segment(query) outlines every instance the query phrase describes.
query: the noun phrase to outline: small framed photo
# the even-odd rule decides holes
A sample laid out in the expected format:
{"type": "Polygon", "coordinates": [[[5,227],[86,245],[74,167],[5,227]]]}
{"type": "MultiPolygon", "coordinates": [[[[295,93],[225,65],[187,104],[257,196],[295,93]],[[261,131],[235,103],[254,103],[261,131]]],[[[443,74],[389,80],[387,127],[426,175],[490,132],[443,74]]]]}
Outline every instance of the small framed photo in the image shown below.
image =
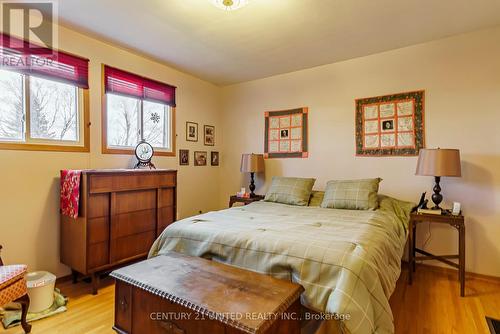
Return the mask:
{"type": "Polygon", "coordinates": [[[189,150],[181,149],[179,151],[179,164],[185,166],[189,165],[189,150]]]}
{"type": "Polygon", "coordinates": [[[207,164],[207,152],[205,151],[195,151],[194,154],[194,166],[206,166],[207,164]]]}
{"type": "Polygon", "coordinates": [[[188,122],[190,121],[186,122],[186,141],[197,142],[198,142],[198,124],[193,122],[188,122]]]}
{"type": "Polygon", "coordinates": [[[219,152],[212,151],[211,154],[211,166],[219,166],[219,152]]]}
{"type": "Polygon", "coordinates": [[[204,145],[209,146],[214,146],[215,144],[215,126],[205,125],[204,126],[204,145]]]}
{"type": "Polygon", "coordinates": [[[394,129],[394,120],[392,119],[390,120],[383,120],[382,123],[382,131],[393,131],[394,129]]]}
{"type": "Polygon", "coordinates": [[[289,130],[287,129],[283,129],[285,130],[281,130],[280,133],[280,138],[283,139],[289,139],[289,130]]]}

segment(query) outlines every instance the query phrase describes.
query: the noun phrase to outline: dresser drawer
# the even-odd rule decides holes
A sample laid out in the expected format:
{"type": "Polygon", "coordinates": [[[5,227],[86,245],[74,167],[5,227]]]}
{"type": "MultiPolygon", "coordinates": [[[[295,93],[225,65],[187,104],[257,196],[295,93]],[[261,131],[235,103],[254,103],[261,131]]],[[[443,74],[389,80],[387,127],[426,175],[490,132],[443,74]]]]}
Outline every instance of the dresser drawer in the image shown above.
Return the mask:
{"type": "Polygon", "coordinates": [[[110,194],[102,193],[104,194],[95,194],[89,195],[88,200],[88,218],[92,218],[107,217],[109,216],[110,204],[110,194]]]}
{"type": "Polygon", "coordinates": [[[156,237],[156,230],[146,232],[127,236],[111,240],[110,257],[111,262],[115,262],[124,260],[128,259],[142,255],[146,256],[156,237]]]}
{"type": "Polygon", "coordinates": [[[100,174],[96,175],[90,175],[89,185],[90,193],[99,193],[116,192],[132,190],[165,187],[175,187],[176,181],[176,174],[167,172],[163,173],[143,173],[138,174],[130,173],[124,173],[120,175],[115,174],[111,175],[100,174]]]}
{"type": "Polygon", "coordinates": [[[161,208],[162,207],[173,206],[175,202],[175,190],[172,188],[165,188],[160,190],[160,201],[158,206],[161,208]]]}
{"type": "Polygon", "coordinates": [[[88,245],[88,249],[87,260],[88,260],[87,267],[89,270],[107,265],[109,262],[109,246],[108,242],[97,243],[88,245]]]}
{"type": "Polygon", "coordinates": [[[156,209],[150,209],[131,213],[116,215],[111,218],[111,239],[115,239],[127,236],[149,231],[154,231],[156,226],[156,217],[157,213],[156,209]]]}
{"type": "Polygon", "coordinates": [[[88,219],[88,242],[91,244],[104,242],[109,240],[109,217],[102,217],[100,218],[96,218],[88,219]]]}
{"type": "Polygon", "coordinates": [[[160,209],[159,210],[159,215],[157,231],[157,235],[161,234],[166,227],[174,222],[175,218],[175,208],[171,206],[169,207],[164,207],[160,209]]]}
{"type": "Polygon", "coordinates": [[[120,192],[116,193],[115,202],[114,214],[118,214],[127,213],[149,209],[156,208],[157,198],[157,189],[151,189],[149,190],[140,190],[124,192],[120,192]]]}

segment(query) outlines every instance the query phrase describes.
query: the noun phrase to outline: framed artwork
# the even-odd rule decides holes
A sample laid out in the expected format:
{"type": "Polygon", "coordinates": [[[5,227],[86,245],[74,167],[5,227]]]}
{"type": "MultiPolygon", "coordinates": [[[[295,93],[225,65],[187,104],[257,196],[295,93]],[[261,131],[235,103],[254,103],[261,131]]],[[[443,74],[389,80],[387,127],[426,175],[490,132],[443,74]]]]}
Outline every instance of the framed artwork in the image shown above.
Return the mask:
{"type": "Polygon", "coordinates": [[[179,151],[179,164],[185,166],[189,165],[189,150],[181,149],[179,151]]]}
{"type": "Polygon", "coordinates": [[[265,129],[264,152],[264,158],[308,158],[308,108],[299,108],[290,110],[265,112],[265,129]]]}
{"type": "Polygon", "coordinates": [[[194,154],[194,166],[206,166],[207,164],[207,152],[205,151],[195,151],[194,154]]]}
{"type": "Polygon", "coordinates": [[[198,142],[198,124],[193,122],[188,122],[190,121],[186,122],[186,141],[197,142],[198,142]]]}
{"type": "Polygon", "coordinates": [[[219,152],[216,152],[212,151],[211,154],[211,166],[219,166],[219,152]]]}
{"type": "Polygon", "coordinates": [[[424,111],[425,92],[424,90],[375,97],[356,99],[356,156],[415,156],[419,154],[419,150],[425,146],[424,111]]]}
{"type": "Polygon", "coordinates": [[[208,125],[204,125],[204,145],[209,146],[214,146],[215,144],[215,127],[213,126],[208,125]]]}

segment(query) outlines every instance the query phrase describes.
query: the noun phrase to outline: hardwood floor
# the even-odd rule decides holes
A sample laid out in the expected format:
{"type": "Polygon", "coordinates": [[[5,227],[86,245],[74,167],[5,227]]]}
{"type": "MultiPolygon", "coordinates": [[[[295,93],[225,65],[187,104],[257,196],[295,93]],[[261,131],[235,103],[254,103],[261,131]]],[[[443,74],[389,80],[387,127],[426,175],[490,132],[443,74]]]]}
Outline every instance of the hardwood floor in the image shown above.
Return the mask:
{"type": "Polygon", "coordinates": [[[490,334],[484,316],[500,319],[500,279],[491,279],[467,275],[465,297],[460,298],[458,275],[456,271],[446,271],[441,268],[417,265],[417,269],[412,286],[406,285],[408,271],[404,270],[399,280],[395,291],[390,300],[395,320],[396,333],[429,333],[436,334],[445,333],[490,334]]]}
{"type": "MultiPolygon", "coordinates": [[[[488,316],[500,319],[500,280],[491,280],[475,277],[468,277],[466,285],[466,297],[460,299],[458,278],[456,274],[425,266],[417,266],[417,270],[412,287],[406,284],[407,271],[403,270],[394,293],[390,300],[395,319],[396,333],[434,334],[447,333],[480,333],[489,334],[484,317],[488,316]]],[[[102,287],[97,296],[91,296],[91,285],[83,282],[74,285],[70,282],[60,283],[59,287],[70,299],[67,312],[53,317],[32,323],[33,327],[32,333],[77,334],[89,333],[94,334],[112,334],[114,291],[113,281],[108,278],[102,281],[102,287]]],[[[19,334],[23,333],[19,326],[6,331],[5,334],[19,334]]]]}
{"type": "MultiPolygon", "coordinates": [[[[102,280],[102,287],[96,296],[91,295],[91,284],[82,282],[73,285],[71,281],[67,281],[57,285],[63,294],[69,297],[68,311],[58,315],[37,321],[31,323],[32,327],[31,333],[38,334],[79,334],[90,333],[95,334],[108,333],[110,334],[115,333],[111,328],[113,324],[114,310],[114,287],[112,279],[108,278],[102,280]]],[[[17,326],[6,331],[6,334],[19,334],[24,333],[21,328],[17,326]]],[[[0,324],[0,333],[3,333],[3,328],[0,324]]]]}

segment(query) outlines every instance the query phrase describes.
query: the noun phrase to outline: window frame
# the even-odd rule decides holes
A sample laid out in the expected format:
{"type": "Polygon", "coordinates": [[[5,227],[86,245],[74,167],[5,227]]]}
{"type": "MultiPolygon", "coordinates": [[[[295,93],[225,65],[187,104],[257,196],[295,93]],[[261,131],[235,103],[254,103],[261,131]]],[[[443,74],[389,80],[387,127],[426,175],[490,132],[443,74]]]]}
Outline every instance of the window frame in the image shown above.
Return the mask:
{"type": "MultiPolygon", "coordinates": [[[[74,86],[77,91],[77,109],[79,120],[79,137],[84,136],[74,143],[70,141],[62,140],[52,140],[31,138],[30,117],[31,119],[30,100],[30,81],[31,75],[20,73],[23,77],[23,95],[25,111],[25,136],[24,141],[14,141],[0,140],[0,150],[13,150],[36,151],[67,152],[90,152],[90,124],[89,101],[89,90],[74,86]]],[[[57,80],[42,77],[43,79],[56,82],[57,80]]]]}
{"type": "MultiPolygon", "coordinates": [[[[102,154],[135,155],[135,147],[113,147],[108,145],[107,116],[107,96],[105,88],[106,87],[105,68],[106,64],[102,64],[101,69],[101,117],[101,150],[102,154]]],[[[167,151],[159,148],[154,148],[154,155],[157,156],[176,157],[176,107],[166,106],[170,108],[170,121],[171,151],[167,151]]],[[[142,113],[143,115],[142,107],[143,101],[137,98],[138,101],[140,101],[141,109],[139,112],[140,121],[141,123],[140,128],[142,133],[143,124],[142,113]]]]}

